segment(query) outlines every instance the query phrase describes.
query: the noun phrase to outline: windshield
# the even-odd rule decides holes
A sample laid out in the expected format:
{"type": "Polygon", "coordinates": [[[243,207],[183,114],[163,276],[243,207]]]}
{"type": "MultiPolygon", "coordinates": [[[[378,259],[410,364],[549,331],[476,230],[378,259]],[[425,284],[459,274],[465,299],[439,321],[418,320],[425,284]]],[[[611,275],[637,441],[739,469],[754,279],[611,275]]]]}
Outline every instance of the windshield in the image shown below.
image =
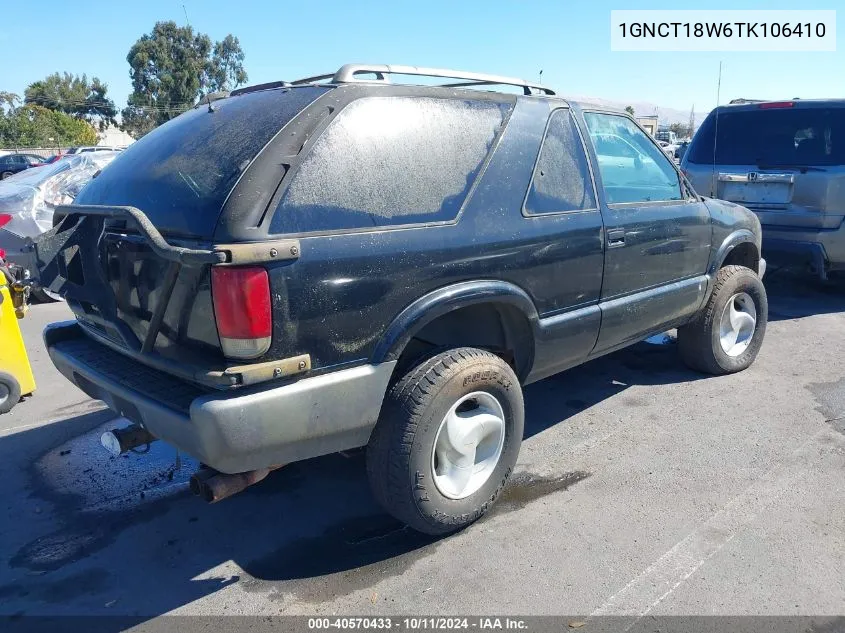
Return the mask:
{"type": "Polygon", "coordinates": [[[817,108],[799,108],[793,107],[734,111],[724,110],[718,111],[718,124],[713,112],[707,119],[696,136],[689,159],[692,163],[709,164],[714,163],[714,137],[718,127],[718,138],[716,142],[715,163],[720,165],[797,166],[829,166],[845,164],[845,107],[817,108]]]}

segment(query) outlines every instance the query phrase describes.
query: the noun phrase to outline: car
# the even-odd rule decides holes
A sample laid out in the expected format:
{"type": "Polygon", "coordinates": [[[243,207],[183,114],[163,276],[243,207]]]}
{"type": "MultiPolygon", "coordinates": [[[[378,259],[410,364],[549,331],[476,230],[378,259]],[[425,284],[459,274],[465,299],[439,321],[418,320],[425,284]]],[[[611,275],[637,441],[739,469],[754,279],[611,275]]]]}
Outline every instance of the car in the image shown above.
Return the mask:
{"type": "Polygon", "coordinates": [[[822,279],[845,272],[845,111],[845,99],[791,100],[782,101],[742,101],[717,108],[711,112],[696,133],[682,161],[682,168],[699,193],[740,203],[756,213],[763,227],[763,251],[767,260],[776,265],[807,268],[822,279]]]}
{"type": "Polygon", "coordinates": [[[17,153],[10,154],[0,157],[0,181],[29,168],[43,166],[43,158],[34,154],[17,153]]]}
{"type": "Polygon", "coordinates": [[[674,158],[679,160],[683,159],[683,157],[689,145],[689,140],[681,141],[674,151],[674,158]]]}
{"type": "Polygon", "coordinates": [[[548,88],[516,79],[432,68],[351,64],[327,75],[236,90],[227,97],[201,104],[146,135],[123,152],[65,208],[63,220],[35,243],[43,282],[64,295],[76,319],[48,327],[43,336],[52,362],[71,382],[133,423],[103,436],[102,443],[115,455],[160,438],[205,465],[191,480],[191,490],[214,503],[255,483],[279,465],[364,446],[372,493],[388,512],[420,532],[443,535],[468,525],[489,510],[514,470],[524,430],[523,386],[677,326],[679,354],[690,367],[716,375],[749,368],[763,343],[768,313],[759,220],[742,206],[699,197],[673,163],[629,115],[568,102],[548,88]],[[386,80],[418,74],[443,85],[407,85],[386,80]]]}
{"type": "Polygon", "coordinates": [[[9,264],[17,273],[16,278],[30,280],[32,295],[41,302],[57,301],[61,297],[38,284],[37,269],[31,241],[54,226],[54,211],[57,206],[70,202],[87,182],[116,156],[117,152],[95,152],[64,157],[39,169],[28,170],[0,183],[0,213],[9,219],[0,228],[0,252],[5,252],[9,264]]]}
{"type": "Polygon", "coordinates": [[[81,153],[85,153],[107,151],[120,151],[122,148],[111,146],[86,146],[82,147],[72,147],[67,149],[64,153],[66,155],[72,155],[81,153]]]}

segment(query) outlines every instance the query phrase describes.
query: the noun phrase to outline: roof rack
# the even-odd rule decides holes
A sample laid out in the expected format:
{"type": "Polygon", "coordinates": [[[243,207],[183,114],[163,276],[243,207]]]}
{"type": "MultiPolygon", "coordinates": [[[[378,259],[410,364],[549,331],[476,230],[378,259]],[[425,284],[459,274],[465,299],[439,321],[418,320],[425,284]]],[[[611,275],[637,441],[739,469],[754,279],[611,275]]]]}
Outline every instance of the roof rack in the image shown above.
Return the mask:
{"type": "Polygon", "coordinates": [[[293,85],[309,84],[327,80],[336,84],[362,82],[370,82],[374,80],[358,76],[361,75],[375,75],[375,81],[388,82],[387,75],[395,74],[404,75],[434,77],[463,80],[457,83],[448,83],[440,84],[441,87],[468,87],[498,85],[507,85],[521,87],[525,95],[531,95],[537,93],[549,95],[557,94],[551,88],[516,78],[454,70],[400,65],[368,64],[346,64],[333,74],[323,74],[290,82],[293,85]]]}
{"type": "Polygon", "coordinates": [[[750,103],[760,103],[766,101],[761,99],[755,99],[738,98],[732,99],[729,103],[729,105],[734,105],[750,103]]]}

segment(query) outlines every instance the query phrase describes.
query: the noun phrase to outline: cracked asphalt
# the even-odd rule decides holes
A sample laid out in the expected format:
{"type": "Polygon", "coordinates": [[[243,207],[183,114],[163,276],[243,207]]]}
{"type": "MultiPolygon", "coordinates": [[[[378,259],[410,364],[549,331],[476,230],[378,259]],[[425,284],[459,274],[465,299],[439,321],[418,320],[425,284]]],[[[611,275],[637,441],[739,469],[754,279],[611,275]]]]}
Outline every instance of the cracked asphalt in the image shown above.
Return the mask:
{"type": "Polygon", "coordinates": [[[514,479],[491,514],[463,532],[440,540],[410,532],[382,513],[368,493],[361,453],[334,455],[285,467],[245,493],[210,507],[188,493],[186,481],[197,464],[158,442],[148,454],[111,458],[98,445],[98,435],[115,423],[111,415],[58,375],[49,362],[39,335],[45,324],[69,316],[64,305],[37,305],[21,324],[38,382],[37,393],[0,421],[0,617],[23,622],[31,615],[128,615],[149,622],[164,614],[487,614],[678,615],[844,615],[845,603],[845,285],[827,286],[778,270],[765,279],[770,298],[770,324],[757,364],[741,374],[713,379],[687,370],[678,360],[674,344],[640,344],[526,388],[526,437],[514,479]]]}

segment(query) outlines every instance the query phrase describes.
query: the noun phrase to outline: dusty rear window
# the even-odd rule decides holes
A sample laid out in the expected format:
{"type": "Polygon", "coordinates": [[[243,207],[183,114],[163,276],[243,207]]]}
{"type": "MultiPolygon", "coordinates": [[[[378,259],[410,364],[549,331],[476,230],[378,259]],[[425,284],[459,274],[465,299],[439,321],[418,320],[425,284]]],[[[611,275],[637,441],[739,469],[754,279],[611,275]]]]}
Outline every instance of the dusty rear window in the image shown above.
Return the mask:
{"type": "Polygon", "coordinates": [[[511,106],[499,102],[419,97],[361,98],[345,108],[316,142],[287,189],[271,223],[271,233],[291,233],[373,227],[454,220],[511,106]]]}
{"type": "Polygon", "coordinates": [[[149,133],[123,151],[102,173],[83,189],[76,200],[77,204],[131,205],[143,210],[160,230],[192,236],[212,237],[224,202],[243,171],[276,133],[306,106],[328,89],[320,87],[305,87],[296,89],[259,91],[212,102],[213,112],[204,104],[183,114],[149,133]]]}

